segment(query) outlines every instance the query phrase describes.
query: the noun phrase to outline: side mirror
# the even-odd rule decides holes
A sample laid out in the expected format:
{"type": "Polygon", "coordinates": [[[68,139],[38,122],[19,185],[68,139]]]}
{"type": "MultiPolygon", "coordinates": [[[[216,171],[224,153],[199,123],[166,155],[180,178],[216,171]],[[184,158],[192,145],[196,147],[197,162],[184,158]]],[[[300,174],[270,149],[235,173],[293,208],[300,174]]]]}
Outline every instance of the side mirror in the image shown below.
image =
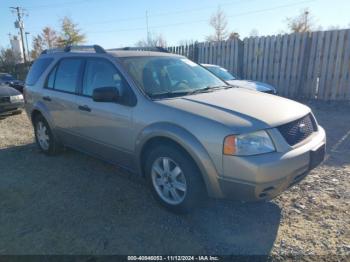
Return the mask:
{"type": "Polygon", "coordinates": [[[101,87],[93,90],[92,99],[96,102],[117,102],[120,96],[119,93],[118,89],[114,87],[101,87]]]}

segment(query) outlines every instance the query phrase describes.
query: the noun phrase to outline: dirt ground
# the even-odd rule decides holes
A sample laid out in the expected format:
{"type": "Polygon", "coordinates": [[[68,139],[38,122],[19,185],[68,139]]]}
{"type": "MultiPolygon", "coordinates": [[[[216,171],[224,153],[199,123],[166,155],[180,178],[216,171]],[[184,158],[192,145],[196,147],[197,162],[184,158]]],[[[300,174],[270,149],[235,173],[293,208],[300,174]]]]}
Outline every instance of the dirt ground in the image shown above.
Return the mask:
{"type": "Polygon", "coordinates": [[[141,178],[122,173],[115,167],[80,153],[69,150],[56,157],[48,157],[40,153],[33,142],[32,127],[25,114],[8,118],[0,122],[0,254],[164,254],[250,254],[271,255],[276,259],[283,259],[285,255],[302,255],[304,259],[326,260],[340,254],[344,260],[350,256],[350,106],[342,104],[308,103],[312,108],[320,124],[326,129],[328,142],[327,159],[322,165],[312,171],[308,177],[300,183],[270,202],[244,204],[231,201],[211,200],[204,206],[185,216],[178,216],[168,212],[157,205],[141,178]]]}

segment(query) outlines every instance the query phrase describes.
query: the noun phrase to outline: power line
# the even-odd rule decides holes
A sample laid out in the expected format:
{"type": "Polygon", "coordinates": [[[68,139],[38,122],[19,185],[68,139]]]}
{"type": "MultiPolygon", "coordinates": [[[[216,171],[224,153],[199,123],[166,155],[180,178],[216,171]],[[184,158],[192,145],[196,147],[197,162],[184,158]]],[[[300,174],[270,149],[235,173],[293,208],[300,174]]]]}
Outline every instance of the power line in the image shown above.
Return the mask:
{"type": "MultiPolygon", "coordinates": [[[[217,6],[210,5],[212,6],[208,6],[199,8],[186,9],[168,12],[153,13],[149,12],[147,13],[151,16],[154,17],[158,17],[174,15],[185,13],[195,12],[208,9],[211,9],[218,6],[216,5],[217,6]]],[[[98,22],[90,23],[85,23],[86,25],[93,24],[104,24],[114,22],[134,21],[137,20],[144,20],[144,16],[138,16],[136,17],[120,18],[116,19],[106,20],[98,22]]],[[[233,1],[232,1],[220,3],[220,6],[225,6],[235,4],[243,0],[235,0],[233,1]]],[[[245,2],[248,1],[258,1],[256,0],[245,0],[245,2]]]]}
{"type": "MultiPolygon", "coordinates": [[[[226,17],[230,18],[234,18],[253,14],[262,13],[279,9],[295,6],[303,4],[318,1],[316,0],[305,0],[307,1],[302,1],[294,3],[276,6],[274,7],[256,10],[239,13],[232,15],[226,17]]],[[[165,24],[156,26],[152,26],[149,28],[160,28],[177,26],[193,24],[194,23],[199,23],[208,22],[208,19],[203,19],[199,20],[189,21],[170,24],[165,24]]],[[[135,31],[139,31],[147,29],[147,27],[139,27],[137,28],[128,28],[117,30],[112,30],[98,31],[92,32],[86,31],[93,34],[105,33],[116,32],[135,31]]]]}
{"type": "Polygon", "coordinates": [[[76,4],[85,3],[88,1],[86,0],[79,0],[75,1],[63,2],[53,4],[39,5],[30,6],[26,6],[27,9],[41,9],[52,8],[56,8],[57,6],[68,5],[76,4]]]}

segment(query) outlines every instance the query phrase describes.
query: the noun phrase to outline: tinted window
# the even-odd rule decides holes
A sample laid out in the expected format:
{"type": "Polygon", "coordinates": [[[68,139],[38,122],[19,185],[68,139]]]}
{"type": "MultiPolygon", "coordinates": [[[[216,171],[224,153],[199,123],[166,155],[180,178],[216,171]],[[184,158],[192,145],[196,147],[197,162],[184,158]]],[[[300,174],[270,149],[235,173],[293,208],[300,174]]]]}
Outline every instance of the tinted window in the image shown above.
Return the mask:
{"type": "Polygon", "coordinates": [[[123,79],[120,74],[115,67],[115,66],[106,60],[102,59],[88,59],[86,64],[84,76],[83,89],[83,95],[91,96],[95,88],[104,87],[116,87],[121,95],[125,89],[126,82],[123,79]]]}
{"type": "Polygon", "coordinates": [[[69,92],[75,92],[78,84],[79,76],[80,69],[82,64],[82,60],[80,59],[71,58],[69,59],[65,59],[61,60],[58,66],[54,83],[54,89],[57,90],[69,92]]]}
{"type": "Polygon", "coordinates": [[[38,80],[47,67],[48,67],[53,60],[52,58],[40,58],[42,59],[37,59],[31,67],[27,77],[26,80],[26,84],[29,85],[34,85],[38,80]]]}
{"type": "Polygon", "coordinates": [[[54,84],[57,68],[57,66],[55,66],[55,67],[50,73],[48,77],[46,87],[49,88],[53,89],[54,88],[54,84]]]}

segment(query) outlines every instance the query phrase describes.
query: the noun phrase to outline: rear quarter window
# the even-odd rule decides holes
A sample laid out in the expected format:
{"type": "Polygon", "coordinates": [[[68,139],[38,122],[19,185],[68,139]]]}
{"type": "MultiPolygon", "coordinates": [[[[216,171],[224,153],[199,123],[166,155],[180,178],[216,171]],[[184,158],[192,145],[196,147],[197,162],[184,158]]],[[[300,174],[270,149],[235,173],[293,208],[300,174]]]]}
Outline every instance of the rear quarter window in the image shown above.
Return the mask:
{"type": "Polygon", "coordinates": [[[26,79],[26,85],[34,85],[38,80],[42,74],[51,63],[53,60],[53,58],[40,58],[42,59],[37,59],[31,67],[26,79]]]}

